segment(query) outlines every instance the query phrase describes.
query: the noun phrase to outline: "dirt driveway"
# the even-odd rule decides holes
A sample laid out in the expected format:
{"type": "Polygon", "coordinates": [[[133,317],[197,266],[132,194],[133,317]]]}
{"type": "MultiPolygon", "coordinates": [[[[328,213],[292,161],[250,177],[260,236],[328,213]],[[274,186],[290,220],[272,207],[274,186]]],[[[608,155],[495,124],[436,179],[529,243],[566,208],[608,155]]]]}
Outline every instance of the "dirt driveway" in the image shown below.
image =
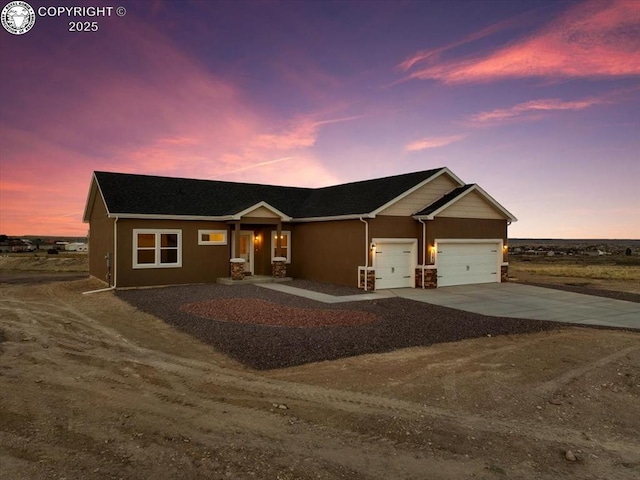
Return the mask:
{"type": "Polygon", "coordinates": [[[640,474],[640,451],[637,436],[640,426],[640,334],[628,332],[571,328],[528,334],[496,336],[360,356],[271,371],[254,371],[109,293],[84,296],[80,293],[100,286],[88,280],[45,284],[1,286],[0,355],[0,478],[15,479],[178,479],[456,479],[531,478],[636,479],[640,474]]]}

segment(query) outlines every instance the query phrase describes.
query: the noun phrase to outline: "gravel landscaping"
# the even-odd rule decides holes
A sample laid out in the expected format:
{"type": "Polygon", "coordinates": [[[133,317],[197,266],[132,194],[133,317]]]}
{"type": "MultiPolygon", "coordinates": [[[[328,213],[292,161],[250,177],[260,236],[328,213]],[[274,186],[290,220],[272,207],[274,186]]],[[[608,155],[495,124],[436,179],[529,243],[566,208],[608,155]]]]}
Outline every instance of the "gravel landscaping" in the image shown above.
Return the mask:
{"type": "Polygon", "coordinates": [[[372,301],[326,304],[251,285],[228,286],[213,284],[117,291],[117,295],[137,308],[161,318],[169,324],[209,344],[249,367],[262,370],[288,367],[308,363],[370,353],[388,352],[397,349],[488,336],[528,333],[564,328],[563,324],[533,320],[491,317],[399,298],[391,298],[372,301]],[[313,321],[314,314],[320,319],[340,318],[339,325],[322,326],[322,320],[313,321]],[[271,324],[265,324],[261,317],[273,319],[271,324]],[[282,309],[274,308],[273,304],[280,305],[282,309]],[[279,320],[274,326],[273,318],[279,320]]]}

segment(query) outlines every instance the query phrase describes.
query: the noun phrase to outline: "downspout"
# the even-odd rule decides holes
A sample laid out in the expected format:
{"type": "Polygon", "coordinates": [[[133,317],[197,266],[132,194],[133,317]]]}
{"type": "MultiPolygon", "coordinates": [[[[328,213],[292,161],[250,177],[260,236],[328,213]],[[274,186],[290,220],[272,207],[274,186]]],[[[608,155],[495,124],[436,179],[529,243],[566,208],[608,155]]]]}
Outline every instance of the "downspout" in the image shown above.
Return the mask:
{"type": "Polygon", "coordinates": [[[423,251],[422,274],[422,289],[425,289],[425,279],[426,257],[427,250],[426,241],[426,225],[424,221],[418,217],[418,221],[422,224],[422,237],[423,251]]]}
{"type": "Polygon", "coordinates": [[[82,292],[83,295],[97,293],[114,290],[116,289],[117,271],[116,265],[117,253],[117,226],[118,218],[116,215],[114,223],[114,253],[112,261],[113,275],[113,285],[106,288],[94,290],[90,291],[82,292]]]}
{"type": "Polygon", "coordinates": [[[364,291],[368,291],[367,285],[368,273],[369,248],[368,231],[368,222],[361,217],[359,218],[365,225],[365,260],[364,283],[364,291]]]}
{"type": "Polygon", "coordinates": [[[113,287],[115,290],[117,283],[117,262],[118,258],[117,253],[117,244],[118,240],[117,231],[117,225],[119,217],[116,216],[114,223],[114,244],[113,267],[113,287]]]}

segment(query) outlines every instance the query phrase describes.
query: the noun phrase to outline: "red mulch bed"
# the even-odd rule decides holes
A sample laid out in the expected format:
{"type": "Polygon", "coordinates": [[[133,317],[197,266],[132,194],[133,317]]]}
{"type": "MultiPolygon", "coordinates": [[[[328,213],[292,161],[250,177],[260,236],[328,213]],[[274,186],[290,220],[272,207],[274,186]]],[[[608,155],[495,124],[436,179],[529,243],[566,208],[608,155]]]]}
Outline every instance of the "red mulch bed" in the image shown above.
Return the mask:
{"type": "Polygon", "coordinates": [[[181,305],[180,310],[202,317],[215,320],[272,326],[295,327],[353,326],[373,323],[379,320],[378,315],[368,312],[349,310],[310,309],[291,307],[259,299],[235,298],[219,299],[181,305]]]}

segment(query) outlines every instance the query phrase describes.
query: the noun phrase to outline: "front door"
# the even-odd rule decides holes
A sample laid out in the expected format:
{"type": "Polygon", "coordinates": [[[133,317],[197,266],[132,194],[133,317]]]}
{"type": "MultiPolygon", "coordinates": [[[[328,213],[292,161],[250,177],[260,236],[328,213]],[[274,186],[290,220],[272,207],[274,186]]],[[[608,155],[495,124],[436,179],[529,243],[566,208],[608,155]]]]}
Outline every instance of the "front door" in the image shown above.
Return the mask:
{"type": "Polygon", "coordinates": [[[236,258],[243,258],[245,261],[245,274],[253,274],[254,267],[253,265],[254,235],[252,231],[240,231],[239,244],[239,251],[236,255],[235,248],[235,232],[233,232],[232,239],[233,239],[232,248],[232,256],[236,258]]]}

